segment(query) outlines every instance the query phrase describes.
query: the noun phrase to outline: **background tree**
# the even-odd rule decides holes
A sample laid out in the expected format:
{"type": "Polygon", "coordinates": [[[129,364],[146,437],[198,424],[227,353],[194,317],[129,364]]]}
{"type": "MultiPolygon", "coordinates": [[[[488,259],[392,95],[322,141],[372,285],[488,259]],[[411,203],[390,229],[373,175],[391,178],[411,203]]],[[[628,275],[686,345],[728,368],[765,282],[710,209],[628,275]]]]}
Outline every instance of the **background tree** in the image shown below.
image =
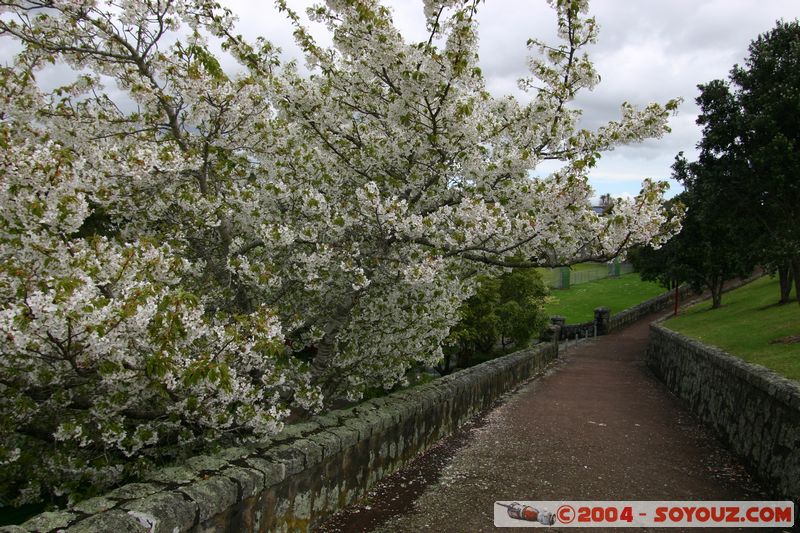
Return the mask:
{"type": "Polygon", "coordinates": [[[769,265],[778,271],[781,282],[781,302],[788,301],[793,276],[795,292],[800,304],[800,226],[797,222],[800,218],[800,22],[778,22],[776,27],[761,35],[750,44],[748,57],[743,66],[735,66],[730,77],[735,87],[735,98],[740,110],[740,140],[743,157],[749,166],[750,214],[753,221],[761,231],[761,248],[769,265]]]}
{"type": "Polygon", "coordinates": [[[42,495],[103,489],[147,467],[213,443],[246,442],[276,431],[291,412],[311,412],[338,398],[357,399],[367,387],[395,387],[412,365],[435,365],[462,303],[475,292],[477,275],[497,276],[507,268],[563,265],[612,257],[634,243],[665,240],[669,235],[660,201],[666,184],[646,181],[638,198],[616,203],[613,216],[600,217],[589,208],[588,170],[604,150],[664,134],[675,102],[638,109],[623,104],[621,118],[593,132],[577,128],[580,112],[568,106],[578,90],[592,88],[599,79],[583,49],[597,37],[585,0],[556,0],[560,44],[531,40],[530,78],[521,82],[531,93],[530,103],[489,95],[477,62],[476,0],[425,1],[428,40],[408,44],[392,23],[390,10],[373,0],[336,1],[310,11],[333,32],[333,46],[323,49],[281,1],[313,73],[302,76],[293,63],[280,64],[275,49],[264,38],[249,44],[236,34],[233,13],[210,0],[77,2],[12,0],[1,3],[0,34],[23,45],[12,67],[0,71],[2,178],[0,225],[0,343],[0,455],[3,502],[22,503],[42,495]],[[74,68],[75,81],[45,94],[36,83],[37,72],[53,62],[74,68]],[[212,37],[241,65],[236,73],[225,72],[208,43],[212,37]],[[564,167],[543,180],[529,177],[542,160],[561,160],[564,167]]]}
{"type": "Polygon", "coordinates": [[[683,219],[681,232],[657,249],[646,245],[633,247],[628,253],[628,259],[643,280],[658,282],[664,289],[672,289],[687,281],[685,267],[681,261],[681,251],[686,242],[679,236],[683,233],[685,226],[685,193],[681,193],[664,203],[668,213],[668,217],[679,216],[683,219]]]}
{"type": "Polygon", "coordinates": [[[497,311],[501,304],[500,291],[501,281],[500,277],[487,277],[479,281],[479,285],[475,292],[462,306],[459,312],[459,322],[451,330],[443,348],[443,358],[435,367],[441,376],[451,372],[454,367],[463,368],[470,366],[470,360],[476,357],[483,357],[492,352],[498,339],[500,318],[497,311]]]}
{"type": "Polygon", "coordinates": [[[697,99],[703,110],[697,122],[703,126],[703,137],[698,146],[701,150],[699,162],[714,173],[725,167],[724,178],[717,193],[726,195],[721,200],[737,213],[738,221],[745,222],[738,227],[750,239],[745,245],[759,256],[758,261],[769,270],[778,273],[780,284],[780,303],[789,302],[793,282],[798,289],[797,271],[800,257],[800,230],[797,223],[800,201],[800,125],[800,101],[798,97],[800,54],[800,26],[797,21],[790,23],[779,22],[774,29],[760,36],[752,42],[744,66],[735,66],[730,75],[730,85],[720,79],[701,86],[701,96],[697,99]]]}
{"type": "MultiPolygon", "coordinates": [[[[712,297],[712,308],[721,307],[723,284],[730,279],[749,275],[757,259],[751,247],[753,237],[752,226],[747,219],[741,217],[736,204],[744,200],[732,185],[735,181],[736,164],[723,158],[716,158],[704,153],[698,162],[688,163],[680,153],[673,166],[673,178],[681,182],[686,190],[674,198],[671,205],[678,212],[685,211],[681,232],[660,249],[643,248],[633,254],[632,260],[643,279],[656,280],[666,287],[686,281],[697,291],[708,288],[712,297]]],[[[700,87],[704,95],[697,99],[702,108],[701,117],[710,111],[708,97],[717,87],[700,87]]]]}
{"type": "Polygon", "coordinates": [[[497,353],[498,343],[503,352],[510,346],[522,349],[536,335],[540,333],[547,320],[543,305],[548,291],[538,271],[534,269],[521,269],[495,277],[482,278],[474,295],[462,305],[459,322],[452,328],[445,344],[443,360],[435,367],[442,376],[449,373],[454,365],[462,368],[472,365],[475,360],[483,360],[497,353]]]}
{"type": "Polygon", "coordinates": [[[599,205],[602,209],[603,213],[606,213],[612,209],[614,205],[615,201],[613,197],[608,193],[600,196],[599,205]]]}
{"type": "Polygon", "coordinates": [[[524,269],[511,272],[502,276],[500,289],[501,303],[498,313],[500,318],[499,325],[500,341],[501,347],[504,351],[510,346],[517,348],[525,347],[534,336],[538,336],[544,327],[548,318],[544,311],[545,297],[549,292],[539,272],[533,269],[524,269]]]}

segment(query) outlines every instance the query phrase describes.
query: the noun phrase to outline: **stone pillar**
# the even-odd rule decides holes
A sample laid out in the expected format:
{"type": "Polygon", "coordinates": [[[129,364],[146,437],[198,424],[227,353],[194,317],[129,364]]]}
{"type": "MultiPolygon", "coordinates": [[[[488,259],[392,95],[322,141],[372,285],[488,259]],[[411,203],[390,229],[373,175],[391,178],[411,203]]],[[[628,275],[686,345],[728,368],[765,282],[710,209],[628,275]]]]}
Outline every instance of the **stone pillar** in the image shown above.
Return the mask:
{"type": "Polygon", "coordinates": [[[566,322],[566,317],[557,315],[550,317],[551,326],[554,330],[557,335],[555,339],[557,343],[557,341],[561,340],[562,333],[564,329],[566,322]]]}
{"type": "Polygon", "coordinates": [[[541,340],[552,343],[554,347],[557,358],[559,351],[559,345],[561,333],[561,326],[554,324],[549,324],[544,330],[541,337],[541,340]]]}
{"type": "Polygon", "coordinates": [[[561,326],[565,323],[565,317],[553,316],[550,320],[550,324],[545,326],[540,335],[540,340],[545,341],[553,341],[558,342],[560,339],[561,326]]]}
{"type": "Polygon", "coordinates": [[[596,327],[598,336],[605,335],[609,333],[610,321],[610,309],[606,307],[599,307],[594,309],[595,323],[596,327]]]}

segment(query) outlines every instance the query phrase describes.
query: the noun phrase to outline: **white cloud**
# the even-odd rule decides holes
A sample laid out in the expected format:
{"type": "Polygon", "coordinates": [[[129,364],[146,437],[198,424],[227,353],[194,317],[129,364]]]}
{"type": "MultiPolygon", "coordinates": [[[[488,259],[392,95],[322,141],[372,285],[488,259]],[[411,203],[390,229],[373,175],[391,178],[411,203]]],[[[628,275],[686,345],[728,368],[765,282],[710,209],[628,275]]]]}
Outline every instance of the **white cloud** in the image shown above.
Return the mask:
{"type": "MultiPolygon", "coordinates": [[[[777,19],[794,19],[800,16],[800,3],[796,0],[706,0],[635,1],[595,0],[589,8],[600,24],[600,41],[589,50],[603,81],[593,92],[581,95],[575,103],[584,110],[584,126],[596,127],[619,116],[619,104],[626,100],[639,105],[679,97],[685,99],[678,116],[671,120],[673,133],[662,139],[620,148],[604,157],[590,175],[595,188],[602,194],[627,182],[627,190],[639,189],[629,184],[640,182],[642,177],[667,178],[675,155],[681,150],[692,158],[701,132],[695,124],[697,84],[726,76],[734,64],[744,60],[750,40],[773,27],[777,19]]],[[[555,39],[555,14],[544,1],[516,0],[486,0],[479,11],[481,66],[487,78],[487,88],[494,93],[522,95],[516,86],[517,79],[525,76],[526,40],[533,36],[551,41],[555,39]]],[[[263,0],[221,0],[239,16],[238,30],[248,39],[263,36],[282,48],[284,59],[296,59],[303,64],[298,47],[294,44],[291,26],[270,2],[263,0]]],[[[426,38],[421,0],[389,0],[398,27],[407,39],[416,41],[426,38]]],[[[66,71],[50,69],[40,76],[49,85],[57,84],[66,71]]],[[[310,25],[320,44],[330,43],[330,36],[321,25],[310,25]]],[[[0,63],[9,61],[15,48],[5,40],[0,51],[0,63]]],[[[290,6],[301,14],[315,0],[287,0],[290,6]]],[[[233,61],[225,61],[222,65],[233,69],[233,61]]]]}

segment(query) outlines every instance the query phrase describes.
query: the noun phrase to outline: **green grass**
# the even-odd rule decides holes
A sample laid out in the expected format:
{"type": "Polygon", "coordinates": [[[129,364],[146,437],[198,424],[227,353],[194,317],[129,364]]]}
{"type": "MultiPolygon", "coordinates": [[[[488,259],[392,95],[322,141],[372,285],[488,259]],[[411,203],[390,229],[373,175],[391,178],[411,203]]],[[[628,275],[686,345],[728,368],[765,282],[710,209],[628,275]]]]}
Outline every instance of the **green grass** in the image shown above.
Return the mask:
{"type": "Polygon", "coordinates": [[[612,314],[616,313],[662,293],[666,291],[656,283],[642,281],[637,273],[633,273],[614,278],[608,278],[572,286],[568,289],[555,289],[551,290],[552,301],[545,306],[545,310],[548,315],[561,315],[567,317],[567,323],[578,323],[593,320],[594,316],[594,309],[601,306],[610,307],[612,314]]]}
{"type": "Polygon", "coordinates": [[[800,381],[800,343],[788,344],[781,343],[769,344],[773,341],[800,334],[800,306],[796,301],[780,306],[776,304],[779,293],[777,280],[764,277],[743,287],[723,295],[721,308],[714,310],[710,309],[710,302],[702,302],[691,307],[682,315],[665,322],[666,327],[720,348],[749,362],[760,364],[794,380],[800,381]]]}

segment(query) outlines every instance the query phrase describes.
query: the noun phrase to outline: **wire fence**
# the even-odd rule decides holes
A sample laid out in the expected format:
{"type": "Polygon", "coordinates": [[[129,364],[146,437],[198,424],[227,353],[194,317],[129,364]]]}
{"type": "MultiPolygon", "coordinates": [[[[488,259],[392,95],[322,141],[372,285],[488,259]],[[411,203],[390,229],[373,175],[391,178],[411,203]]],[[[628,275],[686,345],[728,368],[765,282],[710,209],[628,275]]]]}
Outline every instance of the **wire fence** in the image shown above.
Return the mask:
{"type": "Polygon", "coordinates": [[[543,273],[543,278],[550,288],[558,289],[567,288],[572,285],[586,283],[611,277],[616,277],[634,272],[633,265],[624,261],[623,263],[614,263],[600,264],[589,266],[584,265],[581,269],[572,269],[568,267],[557,268],[548,270],[543,273]]]}

